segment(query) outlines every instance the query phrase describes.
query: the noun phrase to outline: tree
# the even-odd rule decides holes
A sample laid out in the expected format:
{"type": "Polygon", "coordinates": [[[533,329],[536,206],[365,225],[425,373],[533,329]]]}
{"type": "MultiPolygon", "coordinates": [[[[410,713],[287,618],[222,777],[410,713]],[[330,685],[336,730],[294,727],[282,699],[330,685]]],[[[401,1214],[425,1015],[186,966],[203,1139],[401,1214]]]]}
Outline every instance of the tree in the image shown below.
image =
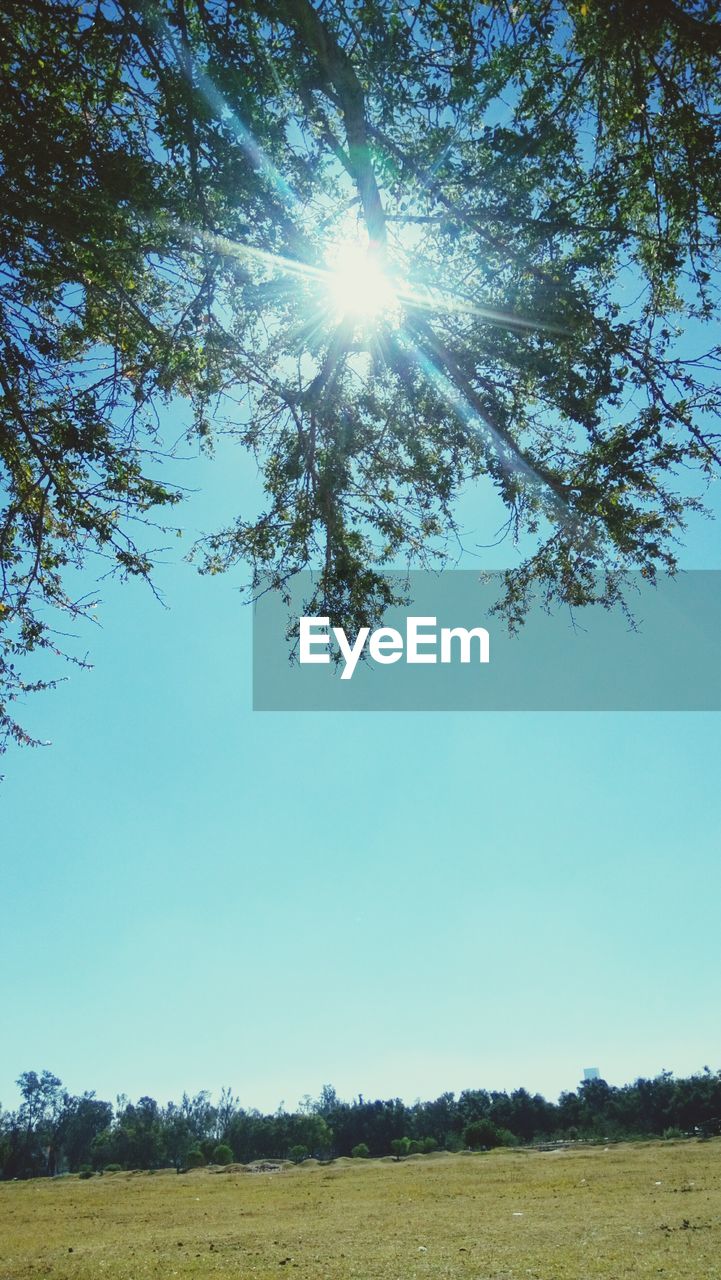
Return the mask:
{"type": "Polygon", "coordinates": [[[249,562],[255,590],[281,588],[306,564],[320,569],[315,603],[349,629],[379,616],[393,595],[382,567],[442,558],[456,531],[455,501],[462,488],[478,483],[479,504],[495,491],[507,511],[507,534],[523,541],[525,561],[506,575],[501,610],[517,625],[537,587],[545,600],[617,602],[629,568],[653,577],[675,565],[674,540],[718,463],[719,349],[701,331],[715,317],[721,170],[719,163],[721,26],[716,0],[526,1],[522,6],[422,0],[407,9],[382,0],[357,5],[270,0],[251,6],[220,0],[120,0],[95,8],[40,0],[0,17],[0,137],[5,209],[0,252],[0,453],[5,501],[1,516],[4,731],[24,737],[9,704],[32,683],[15,665],[30,649],[58,647],[46,606],[77,617],[90,603],[74,596],[67,570],[96,552],[120,573],[150,576],[153,556],[143,524],[179,498],[163,477],[158,408],[172,403],[175,435],[187,428],[204,448],[225,428],[260,460],[265,508],[208,535],[198,550],[200,567],[211,574],[249,562]],[[628,277],[638,297],[629,303],[618,282],[628,277]],[[678,341],[694,325],[692,345],[678,341]]]}
{"type": "Polygon", "coordinates": [[[330,1084],[324,1084],[317,1099],[310,1099],[304,1100],[304,1107],[299,1107],[299,1111],[305,1109],[314,1111],[328,1122],[341,1104],[334,1086],[330,1084]]]}
{"type": "Polygon", "coordinates": [[[464,1091],[457,1103],[453,1093],[445,1093],[433,1101],[416,1104],[414,1122],[417,1133],[430,1134],[439,1146],[444,1147],[455,1140],[463,1126],[466,1100],[470,1097],[470,1091],[464,1091]]]}
{"type": "Polygon", "coordinates": [[[463,1140],[466,1146],[472,1150],[484,1148],[492,1148],[503,1144],[502,1134],[498,1127],[489,1118],[480,1118],[466,1125],[463,1131],[463,1140]]]}
{"type": "MultiPolygon", "coordinates": [[[[197,1139],[208,1138],[219,1131],[218,1111],[211,1102],[209,1092],[204,1090],[191,1097],[185,1092],[182,1097],[180,1107],[180,1112],[191,1134],[197,1139]]],[[[225,1090],[220,1096],[225,1103],[225,1090]]],[[[223,1137],[225,1131],[223,1127],[223,1137]]]]}
{"type": "Polygon", "coordinates": [[[109,1128],[112,1120],[112,1105],[108,1102],[97,1099],[93,1093],[87,1093],[78,1098],[65,1095],[63,1109],[59,1125],[58,1140],[70,1171],[77,1171],[81,1165],[92,1159],[94,1140],[109,1128]]]}
{"type": "Polygon", "coordinates": [[[357,1143],[352,1149],[350,1153],[352,1158],[368,1158],[370,1155],[370,1151],[366,1143],[357,1143]]]}
{"type": "Polygon", "coordinates": [[[105,1148],[103,1164],[109,1159],[117,1161],[127,1168],[154,1168],[160,1166],[166,1158],[165,1139],[161,1112],[156,1101],[145,1095],[135,1104],[125,1101],[123,1106],[118,1108],[109,1149],[105,1148]]]}
{"type": "Polygon", "coordinates": [[[224,1141],[234,1117],[240,1108],[240,1100],[228,1086],[222,1088],[217,1108],[213,1109],[214,1113],[215,1131],[220,1139],[224,1141]]]}
{"type": "Polygon", "coordinates": [[[233,1162],[233,1153],[231,1148],[225,1143],[220,1143],[214,1148],[212,1156],[213,1163],[220,1165],[227,1165],[233,1162]]]}
{"type": "Polygon", "coordinates": [[[17,1081],[22,1099],[17,1118],[20,1141],[17,1148],[18,1172],[23,1174],[54,1173],[56,1169],[59,1138],[63,1112],[62,1080],[46,1069],[39,1074],[34,1071],[23,1072],[17,1081]]]}
{"type": "Polygon", "coordinates": [[[178,1107],[170,1102],[164,1109],[163,1120],[163,1130],[165,1150],[169,1161],[179,1170],[188,1164],[188,1152],[194,1147],[197,1140],[182,1106],[178,1107]]]}
{"type": "MultiPolygon", "coordinates": [[[[613,1110],[618,1101],[618,1092],[602,1078],[583,1080],[577,1091],[580,1099],[580,1123],[587,1132],[605,1133],[613,1123],[613,1110]]],[[[633,1123],[637,1123],[635,1113],[633,1123]]]]}
{"type": "Polygon", "coordinates": [[[334,1138],[333,1131],[323,1116],[315,1115],[311,1117],[301,1116],[296,1117],[293,1127],[293,1134],[297,1141],[307,1146],[314,1156],[320,1158],[327,1157],[332,1151],[334,1138]]]}

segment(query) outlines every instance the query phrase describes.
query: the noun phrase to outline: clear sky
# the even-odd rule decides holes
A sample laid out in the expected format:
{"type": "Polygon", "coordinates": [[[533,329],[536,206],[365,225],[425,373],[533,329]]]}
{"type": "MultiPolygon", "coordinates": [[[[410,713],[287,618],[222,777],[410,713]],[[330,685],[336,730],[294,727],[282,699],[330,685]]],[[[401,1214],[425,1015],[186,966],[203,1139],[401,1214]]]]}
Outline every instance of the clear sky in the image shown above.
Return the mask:
{"type": "MultiPolygon", "coordinates": [[[[231,578],[200,579],[187,565],[166,565],[158,573],[170,608],[164,611],[140,585],[103,584],[102,628],[85,633],[95,667],[27,705],[25,719],[54,745],[7,755],[1,796],[2,936],[0,1102],[14,1107],[19,1072],[49,1067],[74,1091],[178,1098],[183,1091],[231,1085],[246,1106],[274,1109],[332,1082],[341,1095],[432,1097],[447,1089],[530,1087],[554,1098],[595,1064],[612,1084],[668,1068],[680,1073],[721,1065],[719,871],[721,716],[668,714],[253,714],[250,709],[250,617],[231,578]]],[[[254,487],[241,458],[217,471],[224,489],[190,505],[190,523],[245,497],[254,487]]],[[[697,526],[684,561],[691,567],[719,567],[715,526],[697,526]]]]}

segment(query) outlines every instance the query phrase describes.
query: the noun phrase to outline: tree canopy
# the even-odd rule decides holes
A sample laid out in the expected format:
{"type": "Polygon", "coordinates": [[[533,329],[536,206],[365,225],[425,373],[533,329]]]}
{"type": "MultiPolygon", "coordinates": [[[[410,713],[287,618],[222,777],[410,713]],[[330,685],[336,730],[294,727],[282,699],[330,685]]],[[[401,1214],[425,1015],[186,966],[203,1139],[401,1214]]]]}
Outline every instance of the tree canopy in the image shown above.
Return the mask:
{"type": "Polygon", "coordinates": [[[672,570],[684,519],[719,464],[719,348],[704,330],[716,317],[721,167],[719,163],[721,24],[714,0],[528,0],[471,5],[463,0],[326,0],[101,0],[96,4],[35,0],[0,13],[0,155],[4,194],[0,239],[0,714],[3,731],[23,740],[11,703],[32,684],[22,663],[29,649],[62,648],[62,614],[77,617],[89,608],[88,581],[74,570],[99,555],[108,571],[151,577],[155,526],[182,496],[163,476],[176,422],[206,449],[224,431],[259,460],[265,502],[208,535],[195,550],[200,568],[213,573],[248,563],[255,587],[282,588],[301,567],[319,569],[317,604],[349,629],[379,617],[391,595],[382,567],[442,560],[456,533],[456,499],[471,484],[495,488],[507,510],[507,534],[532,550],[506,576],[502,608],[512,625],[522,620],[532,593],[572,604],[617,601],[626,572],[672,570]]]}
{"type": "Polygon", "coordinates": [[[586,1082],[552,1102],[521,1087],[510,1092],[475,1088],[408,1105],[398,1098],[341,1100],[328,1085],[317,1099],[305,1098],[292,1113],[281,1107],[272,1115],[244,1107],[229,1088],[215,1105],[206,1091],[162,1105],[147,1095],[133,1103],[123,1094],[114,1106],[87,1093],[74,1098],[51,1072],[25,1072],[17,1081],[23,1101],[17,1112],[0,1112],[0,1178],[39,1176],[93,1167],[98,1170],[167,1167],[186,1168],[202,1164],[289,1158],[300,1161],[309,1154],[322,1159],[412,1154],[554,1140],[601,1140],[646,1137],[712,1136],[721,1132],[721,1072],[706,1069],[685,1079],[666,1072],[615,1088],[600,1078],[586,1082]]]}

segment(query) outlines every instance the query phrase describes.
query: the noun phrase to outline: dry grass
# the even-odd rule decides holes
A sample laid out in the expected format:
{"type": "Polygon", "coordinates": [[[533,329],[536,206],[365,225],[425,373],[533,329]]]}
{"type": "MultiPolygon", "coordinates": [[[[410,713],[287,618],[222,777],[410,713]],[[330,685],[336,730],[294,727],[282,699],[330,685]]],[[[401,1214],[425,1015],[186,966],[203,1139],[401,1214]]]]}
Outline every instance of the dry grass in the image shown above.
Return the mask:
{"type": "Polygon", "coordinates": [[[75,1177],[0,1185],[0,1275],[5,1279],[141,1280],[145,1277],[232,1277],[259,1280],[286,1275],[345,1280],[458,1277],[467,1280],[587,1280],[650,1277],[677,1280],[721,1277],[721,1141],[637,1144],[558,1152],[496,1152],[483,1155],[415,1159],[404,1162],[354,1161],[338,1165],[289,1168],[277,1173],[251,1175],[243,1171],[106,1175],[82,1182],[75,1177]]]}

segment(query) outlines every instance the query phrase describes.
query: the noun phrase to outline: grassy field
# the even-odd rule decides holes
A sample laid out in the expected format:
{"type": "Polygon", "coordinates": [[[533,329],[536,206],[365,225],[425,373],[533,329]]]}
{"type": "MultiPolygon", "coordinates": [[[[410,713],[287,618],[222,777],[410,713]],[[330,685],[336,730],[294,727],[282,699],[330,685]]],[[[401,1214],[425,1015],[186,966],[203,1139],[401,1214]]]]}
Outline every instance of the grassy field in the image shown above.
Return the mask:
{"type": "Polygon", "coordinates": [[[477,1155],[418,1157],[402,1161],[340,1161],[328,1167],[312,1163],[275,1172],[211,1171],[110,1174],[83,1181],[75,1177],[0,1184],[0,1276],[5,1280],[76,1277],[87,1280],[139,1280],[143,1277],[230,1277],[257,1280],[288,1275],[345,1280],[458,1277],[467,1280],[585,1280],[622,1277],[721,1278],[721,1140],[709,1142],[647,1143],[555,1152],[501,1151],[477,1155]]]}

